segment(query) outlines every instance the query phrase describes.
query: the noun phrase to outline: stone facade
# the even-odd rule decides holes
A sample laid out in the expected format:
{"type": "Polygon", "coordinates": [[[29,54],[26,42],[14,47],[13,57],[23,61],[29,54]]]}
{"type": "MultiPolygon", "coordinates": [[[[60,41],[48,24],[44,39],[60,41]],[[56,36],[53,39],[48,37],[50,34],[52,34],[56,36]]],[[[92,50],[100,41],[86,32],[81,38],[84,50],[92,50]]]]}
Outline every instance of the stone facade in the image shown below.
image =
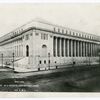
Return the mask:
{"type": "Polygon", "coordinates": [[[73,64],[73,63],[77,64],[98,63],[99,58],[98,55],[98,51],[100,48],[100,37],[95,35],[89,34],[71,29],[56,25],[40,21],[34,21],[24,25],[17,29],[7,34],[0,38],[0,52],[1,64],[2,62],[2,53],[3,55],[3,64],[12,67],[12,61],[13,57],[12,55],[14,52],[14,67],[17,68],[21,69],[21,68],[33,70],[38,70],[38,68],[43,69],[48,69],[49,67],[54,68],[52,67],[59,66],[73,64]]]}

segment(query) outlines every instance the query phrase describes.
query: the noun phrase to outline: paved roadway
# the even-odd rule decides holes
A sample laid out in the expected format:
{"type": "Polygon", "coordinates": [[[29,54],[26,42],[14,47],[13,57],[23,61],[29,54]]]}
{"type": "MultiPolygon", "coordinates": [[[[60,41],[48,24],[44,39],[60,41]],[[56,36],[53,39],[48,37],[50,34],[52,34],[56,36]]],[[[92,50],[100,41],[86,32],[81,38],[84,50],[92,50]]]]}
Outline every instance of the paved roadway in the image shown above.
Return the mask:
{"type": "Polygon", "coordinates": [[[10,69],[1,69],[0,76],[0,91],[18,91],[16,92],[23,91],[29,91],[48,92],[76,92],[93,91],[100,91],[100,85],[99,87],[100,79],[100,70],[99,66],[94,65],[92,66],[77,66],[73,68],[69,67],[70,68],[65,68],[53,70],[43,71],[36,72],[24,73],[15,73],[10,69]]]}

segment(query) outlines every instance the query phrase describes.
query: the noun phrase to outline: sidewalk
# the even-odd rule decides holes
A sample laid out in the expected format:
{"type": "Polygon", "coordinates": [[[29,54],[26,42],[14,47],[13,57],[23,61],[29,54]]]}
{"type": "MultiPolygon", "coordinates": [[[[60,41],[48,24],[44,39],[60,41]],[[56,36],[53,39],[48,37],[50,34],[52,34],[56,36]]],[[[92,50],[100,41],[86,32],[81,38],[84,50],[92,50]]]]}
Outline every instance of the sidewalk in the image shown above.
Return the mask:
{"type": "MultiPolygon", "coordinates": [[[[86,66],[85,64],[85,66],[83,65],[79,66],[70,67],[72,66],[63,67],[61,65],[60,68],[47,70],[45,70],[30,72],[18,73],[14,73],[13,70],[9,69],[11,70],[7,72],[5,71],[6,72],[1,71],[0,74],[0,81],[2,79],[15,78],[25,78],[29,76],[31,76],[44,75],[54,73],[67,71],[74,70],[72,71],[85,68],[86,69],[90,67],[91,68],[93,68],[97,66],[98,67],[97,65],[86,66]]],[[[2,70],[4,70],[3,68],[2,70]]],[[[1,69],[0,68],[0,70],[1,70],[1,69]]]]}
{"type": "Polygon", "coordinates": [[[14,70],[10,68],[3,66],[5,67],[0,66],[0,72],[5,71],[3,72],[8,71],[12,71],[14,70]]]}

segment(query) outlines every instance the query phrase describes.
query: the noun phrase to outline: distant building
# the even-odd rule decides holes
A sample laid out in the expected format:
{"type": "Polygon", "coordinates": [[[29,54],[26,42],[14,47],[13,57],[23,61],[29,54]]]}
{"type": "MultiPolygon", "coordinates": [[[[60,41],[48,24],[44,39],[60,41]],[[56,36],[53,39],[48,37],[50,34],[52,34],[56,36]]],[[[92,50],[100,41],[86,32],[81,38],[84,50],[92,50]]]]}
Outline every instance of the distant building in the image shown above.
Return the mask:
{"type": "MultiPolygon", "coordinates": [[[[4,65],[8,65],[8,66],[12,67],[12,53],[14,53],[14,67],[20,71],[23,69],[24,70],[31,70],[29,71],[37,70],[40,68],[41,70],[48,69],[48,67],[55,68],[55,66],[62,65],[66,65],[75,63],[76,64],[87,64],[88,62],[92,64],[94,63],[98,63],[99,58],[98,55],[98,51],[100,47],[100,36],[89,34],[68,28],[52,24],[44,21],[39,20],[35,20],[33,21],[28,23],[3,36],[0,39],[0,55],[4,54],[3,55],[3,61],[4,65]]],[[[2,62],[2,55],[1,57],[1,64],[2,62]]],[[[63,66],[58,66],[61,67],[63,66]]]]}

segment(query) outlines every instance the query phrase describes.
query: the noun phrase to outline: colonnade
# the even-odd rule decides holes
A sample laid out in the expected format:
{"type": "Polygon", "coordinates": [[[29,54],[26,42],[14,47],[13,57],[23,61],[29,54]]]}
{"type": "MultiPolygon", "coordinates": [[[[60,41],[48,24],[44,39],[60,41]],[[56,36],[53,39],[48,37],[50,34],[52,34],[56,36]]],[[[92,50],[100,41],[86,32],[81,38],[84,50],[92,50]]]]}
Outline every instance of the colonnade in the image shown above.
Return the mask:
{"type": "Polygon", "coordinates": [[[56,37],[54,35],[53,40],[53,53],[54,57],[89,57],[87,56],[92,57],[93,56],[94,57],[98,55],[97,52],[98,45],[96,43],[84,41],[71,39],[66,38],[56,37]]]}

